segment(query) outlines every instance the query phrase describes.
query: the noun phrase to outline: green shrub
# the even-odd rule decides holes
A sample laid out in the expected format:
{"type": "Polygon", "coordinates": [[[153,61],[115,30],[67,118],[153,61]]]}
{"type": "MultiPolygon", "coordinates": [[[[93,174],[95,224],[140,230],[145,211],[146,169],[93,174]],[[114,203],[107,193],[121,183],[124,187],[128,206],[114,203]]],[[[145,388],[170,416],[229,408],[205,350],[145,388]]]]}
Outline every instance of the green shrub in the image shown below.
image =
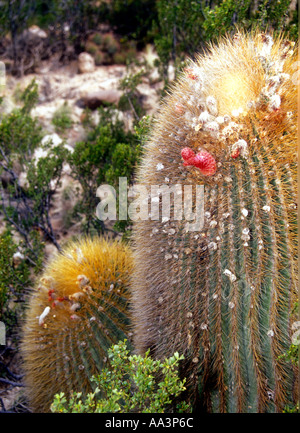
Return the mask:
{"type": "Polygon", "coordinates": [[[0,235],[0,320],[5,323],[7,335],[11,335],[18,322],[18,318],[22,311],[24,303],[24,298],[28,291],[31,283],[30,278],[30,265],[28,253],[25,248],[22,248],[22,245],[18,246],[13,239],[12,234],[8,231],[6,231],[0,235]]]}
{"type": "Polygon", "coordinates": [[[101,34],[99,33],[95,33],[97,34],[93,35],[92,40],[96,45],[100,46],[102,44],[103,40],[103,38],[101,34]]]}
{"type": "Polygon", "coordinates": [[[108,52],[108,54],[112,55],[117,51],[119,46],[117,41],[116,40],[113,35],[109,34],[108,34],[103,37],[103,44],[104,50],[108,52]]]}
{"type": "MultiPolygon", "coordinates": [[[[0,115],[0,149],[1,153],[0,157],[0,161],[7,160],[8,156],[12,158],[11,162],[16,160],[25,162],[29,160],[32,154],[42,139],[42,129],[37,120],[31,117],[30,112],[37,101],[38,97],[37,85],[34,80],[33,80],[25,90],[19,94],[19,99],[23,104],[22,108],[15,109],[8,114],[4,114],[0,115]]],[[[12,168],[11,163],[8,168],[12,168]]]]}
{"type": "Polygon", "coordinates": [[[0,175],[3,179],[0,183],[0,210],[8,227],[9,227],[20,235],[26,246],[30,251],[32,264],[39,264],[43,240],[48,240],[59,248],[51,223],[50,214],[54,192],[59,184],[66,152],[65,148],[61,146],[48,150],[48,155],[33,161],[33,155],[36,148],[41,146],[41,142],[43,135],[41,128],[37,120],[30,115],[30,111],[37,99],[37,88],[33,82],[20,97],[24,103],[23,107],[19,108],[8,114],[3,115],[0,121],[0,175]],[[21,181],[21,174],[25,174],[25,180],[21,181]]]}
{"type": "Polygon", "coordinates": [[[171,357],[162,361],[151,359],[148,350],[144,357],[139,355],[130,355],[125,341],[113,346],[107,351],[111,367],[103,369],[99,375],[93,377],[96,387],[94,393],[90,393],[84,400],[81,392],[74,392],[69,402],[63,393],[57,394],[51,407],[52,412],[93,413],[105,413],[109,412],[120,413],[136,412],[141,413],[163,413],[175,408],[177,412],[190,412],[190,407],[184,401],[176,406],[171,404],[185,389],[186,379],[180,380],[178,373],[179,362],[184,358],[177,353],[171,357]]]}
{"type": "Polygon", "coordinates": [[[72,116],[72,112],[71,109],[66,102],[61,106],[61,107],[56,110],[53,116],[52,121],[52,122],[55,127],[57,133],[61,133],[63,134],[66,130],[71,128],[73,124],[72,116]]]}
{"type": "Polygon", "coordinates": [[[105,228],[103,222],[96,218],[95,211],[100,199],[96,197],[97,188],[103,184],[109,184],[118,189],[118,177],[122,176],[127,177],[129,184],[132,180],[134,171],[140,150],[138,141],[135,134],[129,131],[126,133],[123,121],[115,119],[116,113],[113,108],[104,109],[104,108],[99,109],[100,119],[98,124],[88,132],[87,140],[85,141],[76,143],[73,153],[69,155],[67,159],[71,167],[71,176],[79,182],[81,189],[78,193],[78,202],[74,208],[73,217],[77,220],[81,220],[83,225],[83,229],[85,233],[90,233],[91,229],[95,233],[102,233],[105,228]]]}
{"type": "Polygon", "coordinates": [[[93,56],[95,56],[98,50],[98,47],[91,43],[87,43],[85,48],[86,52],[87,52],[93,56]]]}
{"type": "Polygon", "coordinates": [[[298,15],[297,8],[290,18],[291,0],[276,1],[260,0],[256,2],[249,0],[219,0],[215,2],[180,0],[157,0],[156,4],[157,14],[157,19],[153,21],[152,33],[159,58],[158,66],[163,79],[168,83],[168,76],[167,72],[169,63],[173,62],[176,68],[181,67],[181,62],[188,56],[192,56],[204,50],[207,42],[213,41],[226,33],[235,33],[238,26],[248,31],[252,26],[263,30],[270,29],[276,32],[281,31],[289,32],[291,38],[298,39],[297,26],[297,19],[298,15]]]}
{"type": "Polygon", "coordinates": [[[120,64],[126,65],[127,60],[127,56],[126,53],[122,52],[118,52],[114,54],[113,59],[114,64],[120,64]]]}
{"type": "Polygon", "coordinates": [[[15,110],[9,114],[4,116],[0,124],[0,145],[2,150],[6,153],[20,160],[21,157],[27,161],[29,156],[34,150],[40,142],[42,137],[42,131],[35,119],[20,110],[15,110]]]}
{"type": "Polygon", "coordinates": [[[103,53],[99,51],[96,52],[98,53],[96,53],[94,58],[95,60],[95,64],[98,66],[102,65],[104,63],[105,59],[105,57],[103,53]]]}
{"type": "Polygon", "coordinates": [[[137,90],[137,86],[142,82],[142,78],[145,74],[145,70],[141,70],[136,73],[132,72],[129,71],[121,81],[120,79],[119,88],[123,93],[119,101],[118,108],[122,111],[131,111],[133,115],[134,119],[134,124],[136,125],[144,115],[145,111],[140,100],[139,94],[137,90]]]}
{"type": "Polygon", "coordinates": [[[292,406],[286,406],[283,411],[283,413],[299,413],[299,403],[298,405],[292,406]]]}
{"type": "Polygon", "coordinates": [[[89,124],[89,129],[86,141],[76,143],[73,153],[68,155],[67,160],[71,167],[71,176],[79,182],[81,188],[78,192],[78,201],[73,210],[73,218],[76,221],[82,221],[82,228],[85,233],[102,233],[106,229],[102,221],[98,219],[95,213],[99,200],[96,196],[97,188],[103,184],[109,184],[118,189],[119,176],[126,176],[129,184],[132,180],[134,170],[139,153],[139,145],[135,134],[129,131],[125,131],[124,123],[116,118],[116,111],[112,108],[106,109],[102,108],[98,110],[100,115],[99,123],[92,128],[89,124]]]}
{"type": "MultiPolygon", "coordinates": [[[[136,73],[129,73],[120,82],[120,88],[123,92],[118,105],[119,110],[132,112],[134,120],[134,132],[127,130],[123,121],[119,119],[119,114],[115,106],[98,108],[99,120],[97,126],[93,125],[90,110],[85,110],[82,121],[87,131],[87,137],[85,141],[77,142],[72,153],[67,155],[67,160],[71,168],[71,176],[79,183],[80,187],[77,192],[78,200],[73,210],[73,221],[81,221],[83,232],[93,234],[102,233],[106,230],[111,230],[94,214],[100,199],[96,197],[97,188],[103,184],[109,184],[118,190],[119,182],[119,177],[126,177],[130,186],[132,182],[136,166],[141,150],[141,136],[146,127],[140,129],[139,124],[144,112],[137,90],[137,86],[141,81],[144,71],[136,73]]],[[[130,224],[129,220],[115,222],[114,229],[123,232],[127,230],[130,224]]]]}
{"type": "Polygon", "coordinates": [[[256,8],[251,0],[244,1],[226,0],[217,5],[212,9],[208,7],[204,8],[203,13],[205,20],[203,23],[203,28],[205,32],[205,40],[213,40],[230,31],[235,31],[235,24],[241,25],[245,30],[249,29],[253,26],[258,27],[262,30],[270,27],[275,33],[284,31],[291,32],[290,37],[293,37],[294,33],[293,23],[289,21],[291,0],[275,1],[270,2],[266,0],[257,1],[256,8]]]}

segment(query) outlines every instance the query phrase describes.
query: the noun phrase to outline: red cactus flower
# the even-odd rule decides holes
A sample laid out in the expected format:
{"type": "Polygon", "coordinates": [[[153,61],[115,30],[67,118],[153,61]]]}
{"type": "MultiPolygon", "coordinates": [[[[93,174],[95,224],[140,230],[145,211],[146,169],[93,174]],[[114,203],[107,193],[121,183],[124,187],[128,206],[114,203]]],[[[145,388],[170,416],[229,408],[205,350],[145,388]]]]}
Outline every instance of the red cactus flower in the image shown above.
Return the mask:
{"type": "Polygon", "coordinates": [[[238,148],[234,150],[233,150],[231,154],[232,159],[233,158],[237,158],[240,154],[240,149],[238,148]]]}
{"type": "Polygon", "coordinates": [[[194,152],[191,148],[187,147],[186,147],[182,149],[181,154],[182,158],[186,161],[193,159],[195,157],[195,153],[194,152]]]}
{"type": "Polygon", "coordinates": [[[184,160],[183,166],[190,166],[194,165],[194,161],[195,155],[194,151],[190,148],[189,147],[185,147],[181,152],[181,155],[184,160]]]}
{"type": "Polygon", "coordinates": [[[54,293],[54,289],[50,289],[48,292],[48,301],[51,302],[55,297],[54,293]]]}
{"type": "Polygon", "coordinates": [[[194,166],[200,169],[201,173],[205,175],[213,175],[216,171],[217,166],[214,158],[209,152],[205,151],[201,151],[196,154],[194,152],[190,147],[186,147],[181,151],[181,155],[184,160],[183,166],[194,166]]]}
{"type": "Polygon", "coordinates": [[[194,161],[194,166],[200,169],[201,173],[208,176],[215,174],[217,166],[216,162],[214,158],[209,152],[205,151],[201,151],[195,156],[194,161]]]}

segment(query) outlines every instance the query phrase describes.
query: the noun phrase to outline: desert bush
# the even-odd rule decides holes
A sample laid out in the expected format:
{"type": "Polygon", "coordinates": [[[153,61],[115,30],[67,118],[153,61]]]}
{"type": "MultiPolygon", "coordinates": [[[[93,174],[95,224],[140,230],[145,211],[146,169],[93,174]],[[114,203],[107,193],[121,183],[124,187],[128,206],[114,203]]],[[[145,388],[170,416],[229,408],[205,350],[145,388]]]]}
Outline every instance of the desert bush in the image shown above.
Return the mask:
{"type": "Polygon", "coordinates": [[[116,35],[112,33],[100,34],[102,33],[95,33],[90,36],[86,44],[85,49],[88,52],[94,57],[96,65],[109,64],[128,64],[132,63],[136,60],[137,56],[137,51],[135,42],[132,40],[127,40],[127,38],[121,38],[116,35]]]}
{"type": "MultiPolygon", "coordinates": [[[[144,356],[138,355],[131,355],[126,346],[126,340],[111,347],[108,352],[110,367],[103,369],[99,375],[92,378],[96,386],[95,391],[83,399],[81,392],[74,392],[68,402],[64,393],[57,394],[51,408],[53,412],[91,413],[105,413],[109,412],[124,413],[134,412],[141,413],[161,413],[172,411],[172,401],[185,390],[185,379],[181,380],[178,373],[179,362],[184,358],[177,353],[164,361],[154,360],[149,356],[149,350],[144,356]]],[[[173,408],[178,412],[189,412],[190,408],[184,401],[173,408]]]]}
{"type": "Polygon", "coordinates": [[[51,224],[50,213],[54,193],[60,182],[66,151],[64,147],[60,146],[44,148],[48,155],[35,160],[34,155],[35,150],[41,146],[41,141],[44,134],[37,120],[31,116],[30,111],[36,101],[37,87],[32,83],[20,96],[24,103],[22,107],[14,110],[10,113],[2,115],[0,125],[0,174],[2,182],[0,182],[0,209],[6,224],[20,236],[32,254],[32,259],[38,262],[41,248],[41,241],[46,240],[52,242],[58,249],[59,246],[51,224]]]}
{"type": "Polygon", "coordinates": [[[103,222],[98,219],[95,212],[99,200],[96,196],[97,188],[103,184],[109,184],[118,189],[118,178],[122,176],[128,178],[128,183],[132,182],[135,167],[139,153],[139,143],[134,133],[130,131],[126,132],[124,128],[124,123],[116,117],[116,112],[113,108],[99,109],[100,118],[98,124],[89,131],[86,141],[76,143],[73,153],[68,155],[67,160],[71,167],[71,176],[78,181],[81,187],[81,191],[78,191],[78,201],[74,209],[73,216],[76,220],[81,220],[83,225],[83,231],[86,233],[94,232],[101,233],[106,229],[103,222]]]}
{"type": "Polygon", "coordinates": [[[203,13],[205,20],[203,26],[206,40],[213,40],[223,35],[227,32],[231,32],[235,30],[235,25],[243,26],[245,30],[255,26],[263,31],[267,29],[272,30],[275,34],[279,32],[284,32],[289,33],[289,37],[294,39],[298,35],[295,33],[294,12],[292,15],[290,10],[291,0],[277,1],[270,2],[265,0],[258,1],[255,6],[251,0],[241,1],[226,0],[217,5],[212,9],[208,7],[203,8],[203,13]]]}
{"type": "Polygon", "coordinates": [[[183,60],[188,56],[192,57],[205,49],[207,42],[215,40],[221,36],[235,33],[238,26],[248,31],[253,27],[258,28],[263,31],[267,29],[275,32],[282,31],[288,33],[290,38],[297,39],[297,10],[291,11],[292,0],[288,0],[271,2],[264,0],[256,2],[237,0],[227,0],[211,2],[202,1],[174,0],[170,1],[158,0],[156,3],[157,19],[153,21],[152,32],[156,49],[159,57],[158,65],[162,76],[168,83],[168,66],[171,61],[179,69],[183,60]]]}
{"type": "Polygon", "coordinates": [[[143,108],[137,88],[138,85],[142,83],[142,78],[145,74],[145,71],[143,69],[137,72],[133,72],[128,68],[127,73],[124,78],[120,80],[119,87],[123,94],[122,95],[119,102],[118,107],[121,111],[131,111],[134,118],[134,124],[136,125],[145,114],[145,110],[143,108]]]}
{"type": "Polygon", "coordinates": [[[89,41],[86,45],[85,50],[87,52],[93,56],[95,56],[96,55],[98,51],[98,47],[94,44],[90,42],[89,41]]]}
{"type": "Polygon", "coordinates": [[[105,59],[105,55],[101,52],[98,51],[95,55],[95,64],[98,66],[102,65],[104,63],[105,59]]]}
{"type": "Polygon", "coordinates": [[[63,134],[67,131],[66,130],[71,128],[73,124],[72,116],[72,112],[71,109],[66,102],[61,106],[61,107],[56,110],[53,116],[52,121],[52,122],[55,127],[56,132],[63,134]]]}
{"type": "MultiPolygon", "coordinates": [[[[0,320],[5,323],[7,337],[16,336],[17,325],[19,325],[24,308],[24,304],[25,298],[29,291],[31,286],[32,277],[31,254],[22,243],[18,243],[14,240],[11,232],[7,230],[0,235],[0,320]]],[[[36,272],[40,269],[40,264],[34,268],[36,272]]]]}
{"type": "Polygon", "coordinates": [[[118,49],[118,45],[117,41],[113,35],[111,34],[105,34],[103,38],[103,45],[105,50],[111,55],[113,55],[118,49]]]}
{"type": "Polygon", "coordinates": [[[102,44],[103,40],[103,38],[101,34],[99,33],[97,33],[93,35],[92,40],[96,45],[100,46],[102,44]]]}
{"type": "Polygon", "coordinates": [[[2,156],[1,160],[5,160],[4,155],[17,157],[18,161],[22,154],[22,157],[26,162],[30,158],[34,150],[40,142],[42,138],[42,130],[36,119],[31,117],[30,112],[37,100],[37,86],[34,80],[19,96],[20,100],[23,104],[22,108],[13,110],[10,114],[0,114],[0,145],[2,156]]]}

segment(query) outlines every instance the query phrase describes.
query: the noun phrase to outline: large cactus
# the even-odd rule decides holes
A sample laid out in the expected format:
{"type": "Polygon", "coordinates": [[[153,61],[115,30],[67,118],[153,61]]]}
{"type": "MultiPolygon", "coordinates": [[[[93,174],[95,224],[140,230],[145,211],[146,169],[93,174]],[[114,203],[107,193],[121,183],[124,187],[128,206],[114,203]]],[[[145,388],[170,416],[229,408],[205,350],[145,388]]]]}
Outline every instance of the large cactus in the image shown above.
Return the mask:
{"type": "Polygon", "coordinates": [[[107,351],[111,345],[125,338],[130,339],[128,305],[128,287],[132,264],[131,252],[128,248],[117,242],[110,243],[102,239],[87,239],[70,244],[62,253],[57,255],[46,267],[29,302],[27,314],[23,329],[22,354],[24,362],[25,382],[25,390],[31,410],[35,412],[48,412],[55,393],[63,391],[69,396],[71,391],[81,391],[85,393],[92,391],[90,380],[107,362],[107,351]]]}
{"type": "Polygon", "coordinates": [[[290,345],[293,302],[296,298],[297,276],[296,175],[297,165],[296,131],[297,93],[295,75],[296,48],[280,36],[274,40],[271,35],[257,34],[250,35],[238,34],[231,40],[226,38],[204,55],[191,62],[163,102],[147,144],[138,174],[139,183],[145,185],[204,185],[204,227],[199,231],[186,231],[186,219],[176,221],[172,216],[172,205],[170,219],[137,221],[134,230],[134,265],[132,294],[135,347],[142,353],[150,347],[154,356],[162,358],[178,351],[187,357],[182,373],[188,378],[190,396],[195,407],[214,412],[280,412],[285,405],[295,402],[297,390],[297,376],[292,366],[281,357],[290,345]]]}

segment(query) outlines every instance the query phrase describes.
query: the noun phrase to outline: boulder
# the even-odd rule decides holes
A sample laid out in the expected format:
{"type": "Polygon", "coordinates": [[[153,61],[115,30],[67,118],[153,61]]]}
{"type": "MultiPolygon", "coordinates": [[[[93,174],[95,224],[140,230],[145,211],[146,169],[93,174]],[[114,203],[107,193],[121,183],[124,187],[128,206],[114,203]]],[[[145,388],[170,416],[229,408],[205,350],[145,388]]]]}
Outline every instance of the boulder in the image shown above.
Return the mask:
{"type": "Polygon", "coordinates": [[[89,73],[94,71],[95,69],[95,63],[94,59],[90,54],[86,52],[82,52],[78,57],[78,69],[80,73],[89,73]]]}
{"type": "Polygon", "coordinates": [[[52,134],[48,134],[44,136],[41,142],[41,143],[44,147],[44,145],[50,143],[54,146],[56,146],[62,143],[63,140],[57,135],[59,134],[54,133],[52,134]]]}
{"type": "Polygon", "coordinates": [[[40,28],[36,25],[31,25],[33,26],[29,27],[28,32],[30,36],[35,37],[42,39],[46,39],[48,37],[46,32],[42,29],[40,28]]]}

